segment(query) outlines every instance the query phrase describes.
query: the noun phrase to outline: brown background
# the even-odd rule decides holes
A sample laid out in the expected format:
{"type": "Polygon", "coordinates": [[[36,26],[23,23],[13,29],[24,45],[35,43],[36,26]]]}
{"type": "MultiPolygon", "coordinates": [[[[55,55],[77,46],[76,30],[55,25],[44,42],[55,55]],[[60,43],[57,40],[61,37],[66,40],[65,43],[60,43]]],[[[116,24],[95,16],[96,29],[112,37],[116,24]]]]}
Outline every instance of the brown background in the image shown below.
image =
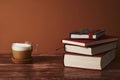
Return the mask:
{"type": "MultiPolygon", "coordinates": [[[[116,36],[120,37],[120,10],[119,12],[120,4],[119,6],[120,0],[0,0],[0,53],[6,53],[11,52],[11,44],[14,42],[21,42],[28,41],[33,42],[34,45],[37,45],[37,48],[33,51],[35,52],[39,52],[48,53],[55,52],[55,49],[62,46],[61,39],[68,37],[69,32],[79,29],[84,28],[90,28],[95,29],[102,28],[106,29],[107,33],[107,34],[116,36]]],[[[62,50],[61,50],[57,52],[62,52],[62,50]]],[[[120,46],[120,43],[117,45],[120,46]]]]}

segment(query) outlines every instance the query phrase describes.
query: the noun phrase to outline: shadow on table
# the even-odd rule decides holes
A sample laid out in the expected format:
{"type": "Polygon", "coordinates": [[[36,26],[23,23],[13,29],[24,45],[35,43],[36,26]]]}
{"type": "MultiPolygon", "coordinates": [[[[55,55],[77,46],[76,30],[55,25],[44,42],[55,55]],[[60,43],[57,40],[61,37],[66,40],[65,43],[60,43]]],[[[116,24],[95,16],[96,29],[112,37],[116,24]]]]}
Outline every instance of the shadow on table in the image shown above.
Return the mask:
{"type": "Polygon", "coordinates": [[[63,56],[33,56],[33,63],[36,63],[34,64],[39,63],[47,63],[45,62],[49,63],[53,62],[63,64],[63,56]]]}

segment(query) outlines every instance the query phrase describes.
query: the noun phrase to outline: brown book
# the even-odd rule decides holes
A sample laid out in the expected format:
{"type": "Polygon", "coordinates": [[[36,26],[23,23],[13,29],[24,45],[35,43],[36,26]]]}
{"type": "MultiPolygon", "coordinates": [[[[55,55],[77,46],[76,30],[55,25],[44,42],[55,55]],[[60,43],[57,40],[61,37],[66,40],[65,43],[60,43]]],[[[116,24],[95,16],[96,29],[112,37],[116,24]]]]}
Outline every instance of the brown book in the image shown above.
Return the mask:
{"type": "Polygon", "coordinates": [[[79,54],[69,53],[65,53],[64,56],[64,66],[67,67],[81,68],[88,69],[102,70],[103,69],[115,58],[115,49],[111,50],[106,52],[104,52],[100,54],[98,54],[94,56],[90,56],[79,54]]]}
{"type": "Polygon", "coordinates": [[[65,51],[68,52],[75,53],[73,54],[78,54],[91,55],[99,54],[100,53],[111,50],[111,49],[115,49],[117,46],[117,42],[108,42],[110,43],[106,43],[92,46],[88,47],[79,46],[67,44],[65,44],[64,48],[65,46],[65,51]]]}

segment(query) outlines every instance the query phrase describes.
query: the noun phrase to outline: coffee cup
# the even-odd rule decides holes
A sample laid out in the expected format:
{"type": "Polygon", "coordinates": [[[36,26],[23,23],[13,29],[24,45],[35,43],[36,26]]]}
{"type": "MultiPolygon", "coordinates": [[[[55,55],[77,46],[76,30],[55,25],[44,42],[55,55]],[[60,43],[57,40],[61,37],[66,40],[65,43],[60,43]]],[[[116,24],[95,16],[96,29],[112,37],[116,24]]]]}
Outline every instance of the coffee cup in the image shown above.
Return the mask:
{"type": "Polygon", "coordinates": [[[13,58],[19,60],[23,60],[33,58],[31,56],[32,52],[32,48],[33,50],[32,45],[33,44],[23,43],[13,43],[12,46],[12,50],[13,58]]]}

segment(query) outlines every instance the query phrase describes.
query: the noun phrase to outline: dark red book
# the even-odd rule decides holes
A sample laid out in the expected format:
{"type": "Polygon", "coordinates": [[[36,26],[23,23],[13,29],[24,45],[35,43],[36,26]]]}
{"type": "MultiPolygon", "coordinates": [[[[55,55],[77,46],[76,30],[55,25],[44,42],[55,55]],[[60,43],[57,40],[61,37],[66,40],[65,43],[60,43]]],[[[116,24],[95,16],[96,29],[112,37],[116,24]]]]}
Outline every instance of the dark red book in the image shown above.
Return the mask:
{"type": "Polygon", "coordinates": [[[115,49],[105,52],[103,52],[103,53],[92,56],[83,55],[81,54],[67,53],[64,54],[64,66],[67,67],[81,68],[88,69],[102,70],[103,69],[115,58],[115,49]]]}
{"type": "Polygon", "coordinates": [[[100,44],[110,42],[119,40],[117,39],[119,38],[112,36],[106,35],[102,37],[97,40],[93,40],[89,39],[91,40],[79,39],[73,39],[69,38],[65,39],[62,40],[62,43],[67,44],[77,45],[82,46],[90,46],[100,44]]]}

